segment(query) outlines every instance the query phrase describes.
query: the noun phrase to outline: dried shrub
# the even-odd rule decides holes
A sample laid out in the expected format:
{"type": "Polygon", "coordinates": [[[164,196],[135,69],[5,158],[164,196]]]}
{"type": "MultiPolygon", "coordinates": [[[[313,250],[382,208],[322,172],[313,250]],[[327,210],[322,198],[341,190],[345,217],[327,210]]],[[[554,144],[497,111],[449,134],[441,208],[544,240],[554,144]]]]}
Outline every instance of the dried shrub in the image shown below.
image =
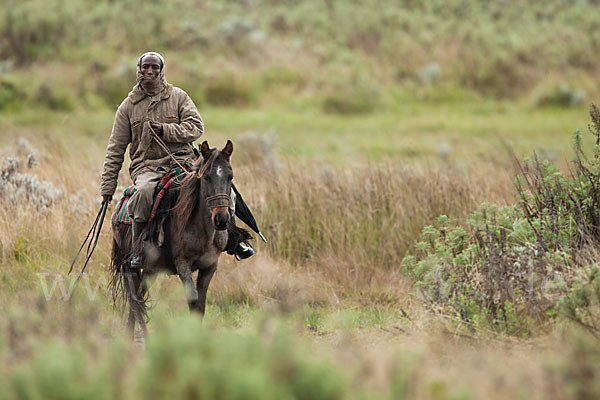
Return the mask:
{"type": "Polygon", "coordinates": [[[276,142],[276,136],[272,133],[268,135],[250,131],[237,136],[236,141],[239,149],[236,158],[236,163],[247,167],[256,169],[256,172],[264,172],[275,173],[279,170],[280,164],[275,150],[276,142]]]}

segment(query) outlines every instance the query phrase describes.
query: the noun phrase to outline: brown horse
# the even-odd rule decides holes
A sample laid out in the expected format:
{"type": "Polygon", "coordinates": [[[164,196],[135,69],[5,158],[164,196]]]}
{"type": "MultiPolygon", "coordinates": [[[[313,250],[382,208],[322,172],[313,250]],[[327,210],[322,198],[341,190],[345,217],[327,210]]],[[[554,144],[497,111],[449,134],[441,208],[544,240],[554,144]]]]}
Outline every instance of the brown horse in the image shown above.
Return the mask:
{"type": "MultiPolygon", "coordinates": [[[[129,303],[128,331],[133,336],[137,320],[146,334],[146,304],[149,279],[157,273],[162,271],[178,276],[186,289],[190,309],[204,315],[208,287],[216,269],[220,254],[224,251],[229,239],[228,227],[231,219],[229,204],[233,173],[230,163],[230,158],[233,151],[233,144],[229,140],[223,149],[210,148],[205,140],[200,147],[201,155],[195,163],[190,174],[186,175],[178,186],[170,191],[174,193],[173,200],[174,206],[169,210],[164,222],[164,239],[161,246],[153,245],[151,240],[141,241],[137,253],[141,255],[143,269],[133,269],[130,265],[132,251],[131,226],[118,223],[118,211],[124,199],[121,199],[112,215],[113,239],[113,247],[111,263],[113,298],[116,302],[129,303]],[[195,286],[192,274],[198,270],[195,286]]],[[[153,226],[151,222],[141,238],[151,236],[153,226]]],[[[162,200],[168,204],[168,198],[162,200]]]]}

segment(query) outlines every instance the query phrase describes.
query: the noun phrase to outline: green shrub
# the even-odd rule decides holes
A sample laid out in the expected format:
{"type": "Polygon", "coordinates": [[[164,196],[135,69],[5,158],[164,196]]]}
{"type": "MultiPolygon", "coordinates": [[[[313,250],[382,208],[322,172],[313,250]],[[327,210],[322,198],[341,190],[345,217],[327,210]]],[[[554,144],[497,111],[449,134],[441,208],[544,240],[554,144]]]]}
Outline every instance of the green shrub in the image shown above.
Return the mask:
{"type": "Polygon", "coordinates": [[[540,91],[535,96],[534,103],[539,107],[549,106],[564,107],[571,107],[581,105],[586,96],[584,91],[572,89],[568,84],[563,83],[548,91],[540,91]]]}
{"type": "MultiPolygon", "coordinates": [[[[583,154],[580,137],[576,132],[574,172],[568,177],[548,161],[530,160],[522,167],[522,176],[516,180],[516,188],[520,198],[520,203],[506,208],[484,204],[479,212],[473,213],[464,227],[455,225],[445,216],[439,217],[435,226],[425,227],[412,255],[405,257],[403,267],[415,277],[415,283],[427,301],[439,307],[441,311],[453,315],[475,327],[491,328],[504,333],[522,335],[527,334],[533,321],[547,318],[548,312],[566,292],[573,279],[573,267],[584,266],[588,263],[587,248],[597,246],[600,242],[600,149],[596,147],[594,158],[588,158],[583,154]]],[[[571,319],[576,319],[578,305],[587,302],[586,291],[577,289],[567,297],[565,305],[571,319]]],[[[591,109],[592,124],[590,129],[596,140],[600,140],[600,111],[594,104],[591,109]]]]}
{"type": "Polygon", "coordinates": [[[58,46],[70,39],[71,30],[66,28],[75,24],[75,16],[73,10],[68,7],[54,6],[48,2],[28,2],[12,1],[11,4],[6,4],[0,14],[0,48],[3,53],[15,58],[18,63],[22,64],[34,61],[40,57],[49,57],[56,56],[58,46]]]}
{"type": "Polygon", "coordinates": [[[180,51],[188,58],[201,52],[211,58],[225,54],[238,62],[240,70],[256,66],[280,65],[283,61],[291,65],[300,57],[307,58],[308,77],[318,84],[323,72],[328,70],[328,78],[335,78],[340,70],[334,61],[344,59],[354,72],[368,73],[386,84],[397,78],[403,81],[407,70],[425,82],[436,82],[442,70],[445,82],[501,97],[523,93],[545,77],[564,74],[593,76],[598,59],[597,3],[582,0],[566,6],[559,0],[553,0],[542,3],[531,0],[506,5],[483,0],[442,3],[437,0],[425,0],[419,3],[403,4],[390,0],[371,0],[355,3],[310,0],[303,2],[274,2],[270,0],[219,2],[208,2],[197,8],[191,0],[160,5],[136,0],[126,2],[97,1],[91,5],[84,0],[5,0],[0,13],[0,56],[21,65],[43,60],[62,60],[85,62],[89,59],[89,48],[101,49],[115,58],[122,53],[136,53],[149,48],[167,52],[180,51]],[[558,40],[549,41],[541,34],[551,26],[558,40]],[[131,24],[135,20],[144,20],[145,24],[131,24]]]}
{"type": "Polygon", "coordinates": [[[379,93],[373,88],[358,84],[348,84],[349,86],[342,87],[325,97],[322,108],[327,113],[347,115],[354,114],[363,114],[373,112],[379,104],[379,93]]]}
{"type": "Polygon", "coordinates": [[[600,385],[599,381],[600,373],[600,344],[597,339],[571,331],[563,340],[565,345],[564,348],[559,350],[559,354],[550,357],[546,357],[545,367],[547,376],[554,382],[553,397],[555,398],[594,399],[600,398],[600,385]]]}
{"type": "MultiPolygon", "coordinates": [[[[21,354],[21,361],[17,367],[5,370],[0,378],[0,388],[3,398],[14,399],[40,398],[81,399],[161,399],[184,398],[224,400],[233,399],[319,399],[333,400],[353,398],[345,372],[335,367],[332,363],[314,358],[303,346],[285,332],[253,333],[241,334],[231,331],[207,329],[195,315],[155,319],[152,335],[148,338],[146,352],[135,352],[119,338],[104,342],[92,337],[87,340],[69,337],[69,344],[57,339],[38,342],[29,354],[21,354]]],[[[0,348],[0,355],[4,355],[4,348],[0,348]]]]}
{"type": "Polygon", "coordinates": [[[262,72],[261,79],[263,86],[267,89],[279,86],[294,86],[299,87],[305,84],[307,79],[302,73],[294,69],[284,66],[273,66],[262,72]]]}
{"type": "Polygon", "coordinates": [[[247,105],[256,100],[256,96],[251,89],[248,83],[242,81],[238,78],[231,75],[226,75],[213,80],[206,81],[204,91],[204,96],[207,102],[214,105],[227,106],[242,106],[247,105]]]}
{"type": "Polygon", "coordinates": [[[120,382],[119,370],[125,367],[125,359],[122,344],[113,344],[108,352],[95,360],[87,351],[91,350],[80,344],[71,345],[58,341],[46,345],[33,355],[33,357],[20,365],[5,376],[2,383],[4,397],[10,399],[30,399],[39,398],[72,399],[112,399],[119,398],[119,380],[120,382]]]}
{"type": "Polygon", "coordinates": [[[129,92],[136,83],[135,68],[135,60],[126,58],[121,60],[115,69],[109,69],[108,66],[102,66],[102,64],[96,64],[94,68],[100,70],[101,74],[99,78],[96,82],[96,91],[106,102],[109,106],[116,109],[121,102],[126,98],[129,92]]]}
{"type": "Polygon", "coordinates": [[[558,310],[563,316],[579,325],[597,338],[600,338],[600,270],[597,265],[593,265],[581,274],[574,283],[571,290],[560,302],[558,310]]]}
{"type": "Polygon", "coordinates": [[[35,96],[35,99],[37,103],[55,111],[71,111],[74,107],[74,101],[72,96],[66,89],[50,87],[48,84],[41,84],[35,96]]]}
{"type": "Polygon", "coordinates": [[[4,78],[0,80],[0,110],[13,109],[19,107],[20,103],[24,100],[26,96],[24,92],[18,87],[17,83],[9,79],[4,78]]]}

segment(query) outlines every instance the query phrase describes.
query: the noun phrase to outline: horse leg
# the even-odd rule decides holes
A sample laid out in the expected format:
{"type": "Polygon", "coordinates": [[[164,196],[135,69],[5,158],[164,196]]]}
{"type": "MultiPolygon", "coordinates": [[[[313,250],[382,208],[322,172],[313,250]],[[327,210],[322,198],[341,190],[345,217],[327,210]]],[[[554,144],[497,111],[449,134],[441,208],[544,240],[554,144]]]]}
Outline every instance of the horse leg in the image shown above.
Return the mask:
{"type": "Polygon", "coordinates": [[[200,313],[201,317],[203,317],[205,313],[205,309],[207,293],[210,282],[216,270],[217,265],[215,264],[207,269],[198,271],[198,278],[197,276],[196,286],[199,296],[198,300],[194,306],[194,310],[200,313]]]}
{"type": "Polygon", "coordinates": [[[128,330],[132,338],[135,339],[135,325],[136,319],[142,328],[145,337],[147,330],[145,319],[145,303],[144,298],[146,291],[145,285],[142,278],[142,274],[138,271],[128,272],[128,276],[126,278],[127,291],[129,295],[129,301],[128,330]]]}
{"type": "Polygon", "coordinates": [[[135,339],[134,332],[135,334],[135,314],[133,310],[133,306],[130,300],[129,303],[129,311],[127,325],[127,331],[132,341],[135,339]]]}
{"type": "Polygon", "coordinates": [[[191,311],[194,309],[199,297],[198,296],[198,291],[195,287],[193,282],[193,278],[190,266],[186,264],[177,266],[178,275],[183,285],[186,290],[188,305],[191,311]]]}
{"type": "Polygon", "coordinates": [[[138,302],[139,310],[138,316],[139,318],[139,323],[143,331],[144,337],[147,335],[146,310],[146,304],[145,297],[148,292],[150,287],[153,282],[151,279],[154,277],[156,271],[144,270],[142,272],[140,284],[138,293],[138,297],[142,302],[140,305],[138,302]]]}

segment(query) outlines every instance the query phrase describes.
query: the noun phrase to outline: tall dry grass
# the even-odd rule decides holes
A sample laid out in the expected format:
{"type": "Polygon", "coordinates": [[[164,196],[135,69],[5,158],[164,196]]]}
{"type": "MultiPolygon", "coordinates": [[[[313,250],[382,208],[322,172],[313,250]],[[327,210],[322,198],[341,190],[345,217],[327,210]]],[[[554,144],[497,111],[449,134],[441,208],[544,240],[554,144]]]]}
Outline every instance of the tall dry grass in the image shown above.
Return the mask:
{"type": "MultiPolygon", "coordinates": [[[[338,293],[379,288],[402,279],[399,275],[401,260],[414,243],[423,227],[430,224],[442,213],[460,221],[485,201],[506,204],[513,202],[512,173],[508,162],[501,166],[498,161],[489,165],[479,162],[464,165],[403,166],[390,163],[376,164],[361,164],[338,170],[315,164],[278,166],[274,163],[255,163],[239,149],[240,154],[233,157],[237,185],[254,211],[264,233],[270,241],[267,245],[257,244],[259,253],[266,252],[277,265],[284,265],[287,271],[304,271],[330,283],[338,293]],[[244,162],[238,164],[234,157],[238,157],[244,162]]],[[[92,222],[95,210],[99,206],[97,193],[99,170],[78,168],[79,156],[74,152],[65,157],[57,157],[52,150],[40,149],[40,165],[21,172],[36,176],[41,181],[48,181],[64,192],[47,207],[42,209],[35,202],[21,201],[18,205],[5,196],[0,199],[0,244],[2,264],[8,267],[15,264],[31,264],[33,269],[42,264],[68,264],[92,222]]],[[[110,229],[106,224],[94,261],[99,271],[107,261],[110,247],[110,229]]],[[[126,177],[119,182],[125,186],[129,183],[126,177]]]]}
{"type": "Polygon", "coordinates": [[[439,215],[444,214],[461,220],[485,201],[506,204],[515,200],[510,168],[479,165],[464,167],[442,165],[428,167],[402,166],[388,163],[359,165],[341,170],[325,169],[313,164],[301,167],[289,166],[275,175],[266,178],[251,171],[245,171],[238,186],[248,191],[247,198],[260,201],[253,205],[264,232],[270,240],[267,247],[273,258],[323,273],[333,283],[348,289],[386,282],[390,275],[398,271],[403,257],[415,242],[422,228],[432,223],[439,215]]]}

